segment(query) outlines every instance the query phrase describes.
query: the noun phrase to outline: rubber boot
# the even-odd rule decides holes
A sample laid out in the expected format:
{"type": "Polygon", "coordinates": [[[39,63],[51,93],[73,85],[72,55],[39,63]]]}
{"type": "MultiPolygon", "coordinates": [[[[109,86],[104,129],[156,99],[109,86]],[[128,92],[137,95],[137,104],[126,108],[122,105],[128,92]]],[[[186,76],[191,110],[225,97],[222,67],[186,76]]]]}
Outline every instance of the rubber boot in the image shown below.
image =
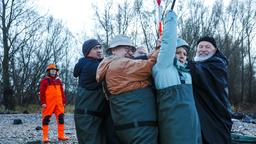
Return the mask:
{"type": "Polygon", "coordinates": [[[64,124],[58,124],[58,140],[65,141],[71,139],[69,137],[65,137],[64,132],[64,124]]]}
{"type": "Polygon", "coordinates": [[[45,143],[49,142],[48,135],[48,125],[43,125],[42,129],[43,131],[43,141],[42,139],[43,143],[45,143]]]}

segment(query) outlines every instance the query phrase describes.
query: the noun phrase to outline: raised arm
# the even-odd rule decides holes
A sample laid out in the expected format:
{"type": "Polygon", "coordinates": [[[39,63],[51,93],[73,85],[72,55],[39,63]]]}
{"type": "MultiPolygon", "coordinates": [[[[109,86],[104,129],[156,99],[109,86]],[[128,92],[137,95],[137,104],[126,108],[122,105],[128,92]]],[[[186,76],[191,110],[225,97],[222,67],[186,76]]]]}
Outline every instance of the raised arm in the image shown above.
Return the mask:
{"type": "Polygon", "coordinates": [[[171,65],[173,65],[173,61],[175,56],[176,47],[177,33],[177,18],[176,14],[172,11],[169,11],[166,16],[165,19],[163,34],[160,50],[157,60],[157,65],[161,66],[162,67],[167,67],[171,65]]]}

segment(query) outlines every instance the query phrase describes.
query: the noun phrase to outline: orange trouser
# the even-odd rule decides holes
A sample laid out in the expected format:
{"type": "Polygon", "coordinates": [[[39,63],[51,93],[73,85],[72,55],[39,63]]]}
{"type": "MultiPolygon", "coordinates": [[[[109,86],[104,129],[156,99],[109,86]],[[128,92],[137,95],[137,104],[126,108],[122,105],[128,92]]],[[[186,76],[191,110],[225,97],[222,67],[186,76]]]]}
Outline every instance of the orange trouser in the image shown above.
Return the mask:
{"type": "Polygon", "coordinates": [[[47,125],[49,124],[51,115],[54,113],[56,117],[56,119],[59,125],[60,124],[64,124],[64,106],[62,105],[47,105],[47,107],[46,108],[42,110],[42,119],[43,125],[47,125]]]}
{"type": "Polygon", "coordinates": [[[52,113],[54,113],[59,124],[64,124],[64,106],[62,100],[61,90],[60,85],[48,85],[46,91],[45,90],[46,102],[46,108],[43,109],[42,112],[43,125],[48,125],[51,117],[52,113]]]}
{"type": "Polygon", "coordinates": [[[43,140],[47,141],[48,139],[48,127],[50,120],[51,116],[53,113],[55,114],[58,125],[58,137],[60,138],[64,137],[64,106],[62,102],[60,87],[58,86],[51,85],[47,87],[46,94],[46,109],[45,107],[42,111],[42,116],[43,134],[43,140]]]}
{"type": "Polygon", "coordinates": [[[56,117],[56,119],[58,123],[58,138],[62,138],[65,137],[64,134],[64,106],[62,105],[63,106],[53,105],[47,105],[47,107],[46,108],[42,110],[42,123],[43,127],[42,125],[43,131],[43,141],[46,142],[48,141],[48,127],[52,113],[54,113],[56,117]]]}

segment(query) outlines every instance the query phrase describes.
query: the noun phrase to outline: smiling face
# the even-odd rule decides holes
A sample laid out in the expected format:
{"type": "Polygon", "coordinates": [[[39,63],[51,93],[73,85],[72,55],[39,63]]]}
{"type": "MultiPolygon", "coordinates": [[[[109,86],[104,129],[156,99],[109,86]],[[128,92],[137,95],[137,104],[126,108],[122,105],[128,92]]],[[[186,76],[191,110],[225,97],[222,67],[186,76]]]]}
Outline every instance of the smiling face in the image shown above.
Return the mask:
{"type": "Polygon", "coordinates": [[[216,52],[216,48],[209,42],[205,41],[201,41],[198,45],[197,48],[196,55],[201,56],[207,56],[212,55],[216,52]]]}
{"type": "Polygon", "coordinates": [[[201,60],[205,60],[209,58],[214,55],[217,49],[209,42],[205,41],[201,41],[198,45],[196,50],[196,54],[195,58],[201,60]]]}
{"type": "Polygon", "coordinates": [[[103,54],[102,50],[101,45],[96,45],[96,46],[92,48],[87,56],[88,57],[94,58],[97,59],[101,59],[102,57],[102,52],[103,54]]]}
{"type": "Polygon", "coordinates": [[[181,62],[179,63],[185,64],[187,60],[187,52],[185,48],[181,47],[180,47],[176,49],[176,58],[181,62]]]}

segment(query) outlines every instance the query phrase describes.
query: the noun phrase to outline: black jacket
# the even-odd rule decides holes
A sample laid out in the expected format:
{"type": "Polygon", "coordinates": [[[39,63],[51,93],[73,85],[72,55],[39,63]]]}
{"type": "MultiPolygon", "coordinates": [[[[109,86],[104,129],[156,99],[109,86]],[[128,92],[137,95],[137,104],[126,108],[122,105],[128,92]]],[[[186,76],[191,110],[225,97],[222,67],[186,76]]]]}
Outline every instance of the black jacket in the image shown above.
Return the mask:
{"type": "Polygon", "coordinates": [[[202,133],[203,138],[205,142],[216,144],[231,144],[231,138],[230,134],[232,125],[231,117],[230,104],[228,98],[228,83],[227,78],[228,62],[225,56],[218,50],[217,50],[215,54],[210,58],[206,60],[197,62],[193,61],[190,63],[190,67],[192,78],[193,89],[195,100],[196,105],[200,120],[202,133]]]}
{"type": "Polygon", "coordinates": [[[101,88],[101,83],[97,83],[96,78],[96,74],[97,68],[102,59],[84,58],[80,58],[78,62],[75,66],[73,73],[74,77],[79,77],[79,86],[87,89],[88,90],[94,90],[98,88],[101,88]]]}

